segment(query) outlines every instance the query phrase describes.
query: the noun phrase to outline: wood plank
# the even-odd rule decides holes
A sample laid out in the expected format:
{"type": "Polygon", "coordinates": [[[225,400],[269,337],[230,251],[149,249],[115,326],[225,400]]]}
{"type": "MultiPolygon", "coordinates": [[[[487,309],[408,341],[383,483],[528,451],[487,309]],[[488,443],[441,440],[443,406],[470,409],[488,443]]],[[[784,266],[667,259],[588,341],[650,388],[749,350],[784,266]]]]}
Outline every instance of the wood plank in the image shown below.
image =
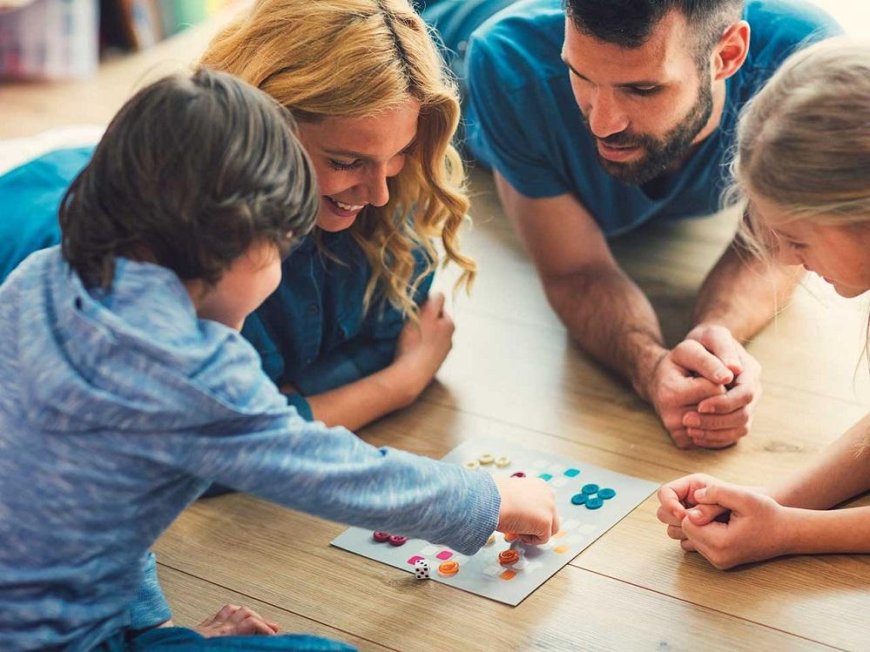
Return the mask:
{"type": "Polygon", "coordinates": [[[245,594],[256,594],[264,601],[300,615],[328,622],[334,627],[397,649],[591,649],[685,648],[765,650],[822,648],[818,643],[723,613],[717,609],[704,608],[573,566],[566,567],[516,609],[435,583],[416,581],[412,575],[326,545],[343,527],[308,516],[292,513],[254,497],[234,495],[199,503],[187,511],[160,540],[156,548],[162,564],[196,576],[207,575],[215,582],[245,594]],[[240,573],[233,569],[240,559],[257,560],[240,573]]]}
{"type": "Polygon", "coordinates": [[[315,620],[310,619],[223,587],[158,563],[158,572],[162,588],[173,610],[173,621],[175,625],[185,627],[194,627],[207,618],[212,616],[223,604],[234,604],[251,608],[265,618],[280,625],[280,633],[305,633],[350,643],[362,650],[381,651],[389,649],[369,641],[354,636],[349,633],[335,629],[315,620]]]}

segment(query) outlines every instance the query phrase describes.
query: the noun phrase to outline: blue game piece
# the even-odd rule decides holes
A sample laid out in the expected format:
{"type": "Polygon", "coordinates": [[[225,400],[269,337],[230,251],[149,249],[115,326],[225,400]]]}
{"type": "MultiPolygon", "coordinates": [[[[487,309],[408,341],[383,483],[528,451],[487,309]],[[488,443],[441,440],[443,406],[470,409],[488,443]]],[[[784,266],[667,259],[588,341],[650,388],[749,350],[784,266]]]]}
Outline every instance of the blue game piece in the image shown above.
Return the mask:
{"type": "Polygon", "coordinates": [[[545,480],[543,481],[548,481],[552,479],[552,475],[547,473],[543,473],[538,476],[539,478],[545,480]]]}
{"type": "Polygon", "coordinates": [[[582,493],[590,495],[598,492],[600,487],[596,484],[586,484],[581,489],[582,493]]]}
{"type": "Polygon", "coordinates": [[[572,504],[577,505],[582,505],[586,503],[587,499],[587,495],[583,493],[579,493],[572,496],[571,500],[572,504]]]}
{"type": "Polygon", "coordinates": [[[600,498],[596,496],[591,496],[586,500],[586,505],[587,509],[592,510],[598,509],[602,506],[604,501],[600,498]]]}
{"type": "Polygon", "coordinates": [[[564,473],[565,477],[570,477],[572,478],[577,476],[580,474],[580,470],[575,468],[568,468],[564,473]]]}
{"type": "Polygon", "coordinates": [[[615,490],[611,488],[603,488],[598,491],[598,496],[603,499],[606,500],[613,498],[616,494],[615,490]]]}

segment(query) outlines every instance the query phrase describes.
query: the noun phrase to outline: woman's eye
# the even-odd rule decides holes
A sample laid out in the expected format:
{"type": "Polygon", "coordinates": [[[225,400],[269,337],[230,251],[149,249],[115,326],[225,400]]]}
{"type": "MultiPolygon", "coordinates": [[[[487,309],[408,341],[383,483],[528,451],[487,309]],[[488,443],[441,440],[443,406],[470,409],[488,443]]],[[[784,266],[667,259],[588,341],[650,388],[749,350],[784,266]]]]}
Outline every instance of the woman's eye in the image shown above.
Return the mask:
{"type": "Polygon", "coordinates": [[[360,162],[357,160],[349,162],[344,162],[332,159],[328,159],[328,163],[333,169],[341,171],[346,171],[354,169],[360,165],[360,162]]]}

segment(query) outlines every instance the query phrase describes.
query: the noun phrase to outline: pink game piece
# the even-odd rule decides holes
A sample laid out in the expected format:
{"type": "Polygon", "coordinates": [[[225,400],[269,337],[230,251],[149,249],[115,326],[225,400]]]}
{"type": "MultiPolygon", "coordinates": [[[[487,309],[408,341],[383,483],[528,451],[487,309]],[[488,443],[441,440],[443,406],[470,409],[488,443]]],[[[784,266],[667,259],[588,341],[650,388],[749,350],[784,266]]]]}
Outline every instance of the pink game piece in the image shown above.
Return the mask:
{"type": "Polygon", "coordinates": [[[405,544],[407,540],[407,537],[399,535],[390,535],[388,539],[388,544],[395,546],[400,546],[405,544]]]}
{"type": "Polygon", "coordinates": [[[381,531],[374,531],[372,536],[375,541],[379,543],[387,542],[391,536],[389,533],[381,531]]]}

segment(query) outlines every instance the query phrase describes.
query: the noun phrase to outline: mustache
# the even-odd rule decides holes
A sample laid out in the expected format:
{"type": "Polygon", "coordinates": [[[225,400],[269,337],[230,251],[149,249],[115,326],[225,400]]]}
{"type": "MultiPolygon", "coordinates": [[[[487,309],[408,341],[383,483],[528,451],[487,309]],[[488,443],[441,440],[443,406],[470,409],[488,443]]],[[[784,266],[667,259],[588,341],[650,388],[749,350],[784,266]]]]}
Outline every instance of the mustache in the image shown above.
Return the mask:
{"type": "Polygon", "coordinates": [[[626,131],[617,133],[601,138],[595,135],[590,128],[589,122],[586,116],[581,114],[582,120],[585,126],[593,138],[607,146],[618,147],[627,147],[648,146],[651,139],[642,135],[636,134],[626,131]]]}

